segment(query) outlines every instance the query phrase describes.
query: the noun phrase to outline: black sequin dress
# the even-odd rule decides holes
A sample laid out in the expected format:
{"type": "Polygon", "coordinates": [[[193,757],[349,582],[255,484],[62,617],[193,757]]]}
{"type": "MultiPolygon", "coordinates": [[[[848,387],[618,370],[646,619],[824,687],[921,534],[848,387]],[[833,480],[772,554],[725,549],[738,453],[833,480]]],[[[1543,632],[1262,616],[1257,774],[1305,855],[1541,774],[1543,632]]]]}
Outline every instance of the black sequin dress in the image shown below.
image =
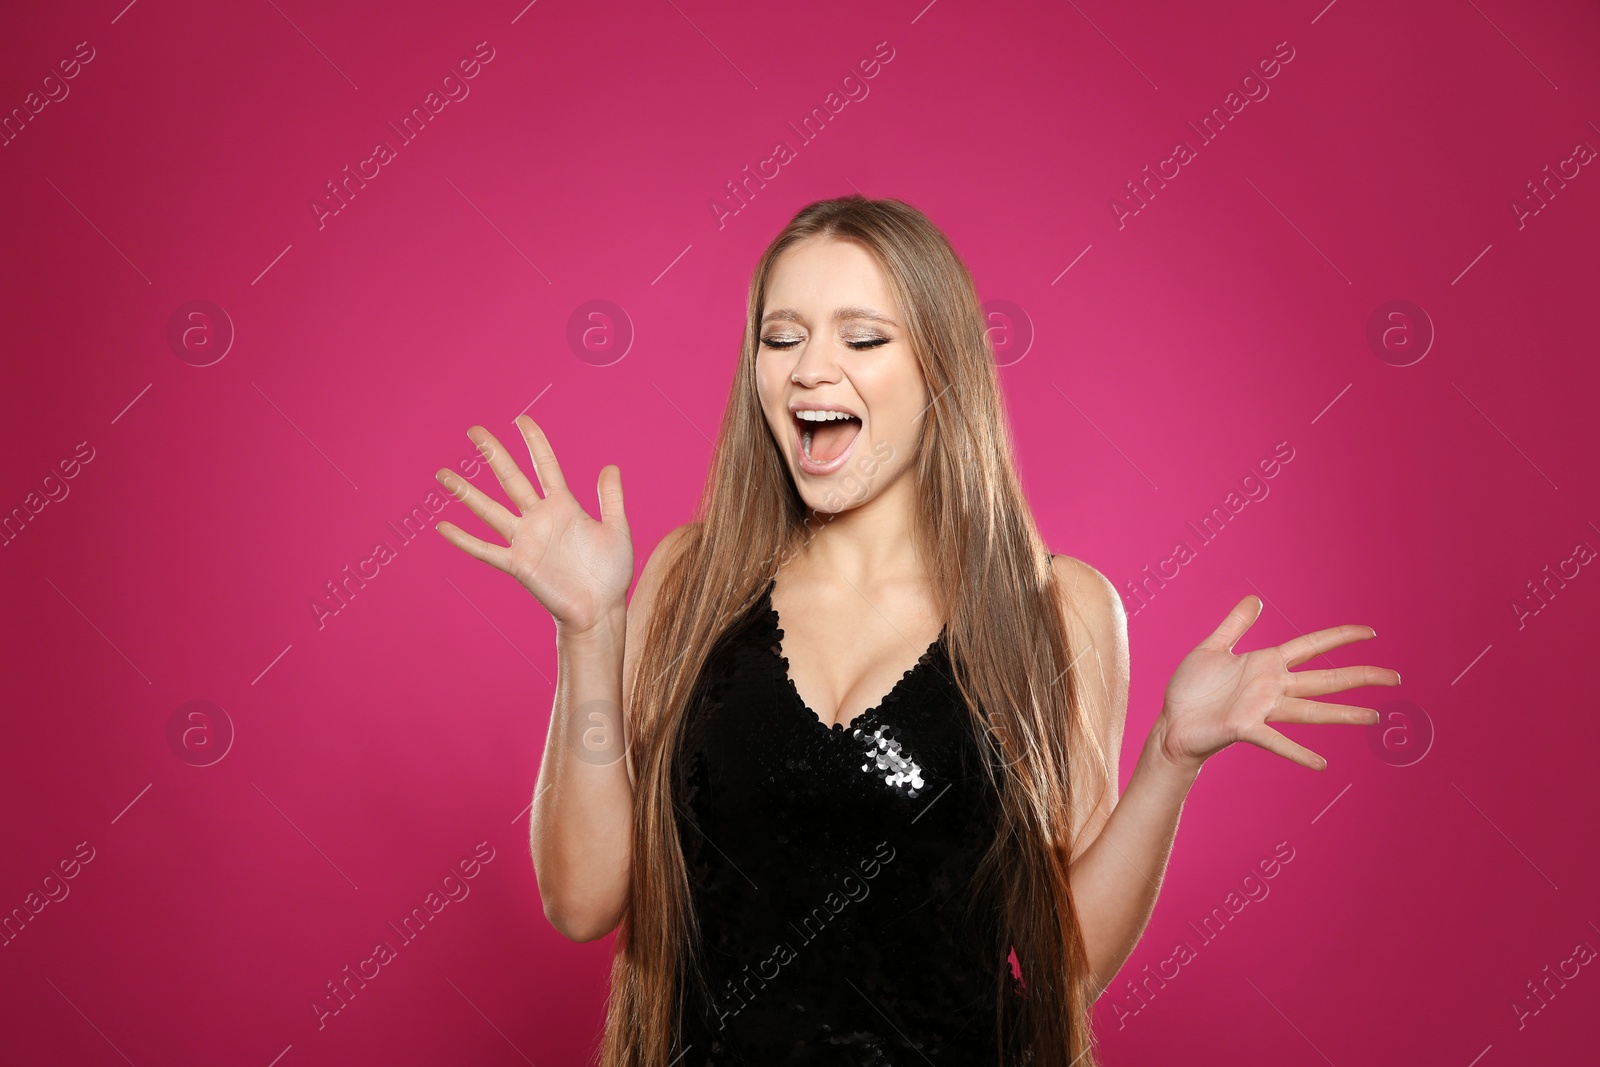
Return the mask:
{"type": "Polygon", "coordinates": [[[1002,988],[1011,1004],[1017,995],[994,901],[972,890],[972,872],[994,834],[998,807],[952,676],[944,631],[880,702],[848,724],[828,727],[804,704],[788,673],[770,582],[757,603],[719,638],[702,673],[677,755],[675,804],[710,993],[685,982],[674,1067],[718,1065],[977,1065],[997,1063],[995,1013],[1002,988]]]}

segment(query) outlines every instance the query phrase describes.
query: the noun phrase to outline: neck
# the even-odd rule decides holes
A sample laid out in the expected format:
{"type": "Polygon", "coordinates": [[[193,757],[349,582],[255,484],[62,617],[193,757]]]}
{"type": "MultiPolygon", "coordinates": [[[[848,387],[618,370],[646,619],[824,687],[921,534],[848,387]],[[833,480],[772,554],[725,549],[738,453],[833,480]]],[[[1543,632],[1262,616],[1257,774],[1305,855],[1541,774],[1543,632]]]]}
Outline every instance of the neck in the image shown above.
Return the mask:
{"type": "Polygon", "coordinates": [[[910,476],[902,476],[866,502],[839,512],[814,514],[804,537],[785,567],[816,575],[826,575],[850,582],[858,588],[873,584],[925,578],[926,570],[916,548],[914,502],[910,476]]]}

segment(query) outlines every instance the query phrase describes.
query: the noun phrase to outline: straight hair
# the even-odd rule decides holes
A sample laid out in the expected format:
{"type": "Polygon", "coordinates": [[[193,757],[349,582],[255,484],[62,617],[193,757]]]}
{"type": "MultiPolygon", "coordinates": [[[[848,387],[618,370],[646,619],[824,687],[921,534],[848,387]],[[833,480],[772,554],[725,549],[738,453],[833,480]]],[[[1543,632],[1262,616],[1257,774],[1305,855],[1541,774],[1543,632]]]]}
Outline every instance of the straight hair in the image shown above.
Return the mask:
{"type": "Polygon", "coordinates": [[[997,902],[1003,935],[996,962],[1014,951],[1018,976],[996,966],[996,1062],[1045,1067],[1098,1067],[1090,1011],[1096,995],[1069,883],[1069,866],[1083,848],[1073,832],[1078,805],[1099,805],[1113,773],[1087,719],[1048,553],[1021,488],[986,324],[971,276],[944,234],[920,211],[899,199],[850,196],[810,203],[767,246],[751,277],[741,354],[698,509],[661,580],[656,611],[647,629],[626,714],[636,785],[629,888],[617,939],[600,1054],[601,1067],[669,1067],[687,982],[700,982],[699,937],[676,819],[674,760],[701,670],[724,628],[752,608],[777,570],[830,516],[809,515],[760,407],[754,366],[768,281],[777,258],[800,242],[821,239],[853,241],[870,253],[890,280],[930,397],[917,441],[915,539],[944,617],[954,679],[1000,808],[994,839],[980,861],[971,898],[997,902]]]}

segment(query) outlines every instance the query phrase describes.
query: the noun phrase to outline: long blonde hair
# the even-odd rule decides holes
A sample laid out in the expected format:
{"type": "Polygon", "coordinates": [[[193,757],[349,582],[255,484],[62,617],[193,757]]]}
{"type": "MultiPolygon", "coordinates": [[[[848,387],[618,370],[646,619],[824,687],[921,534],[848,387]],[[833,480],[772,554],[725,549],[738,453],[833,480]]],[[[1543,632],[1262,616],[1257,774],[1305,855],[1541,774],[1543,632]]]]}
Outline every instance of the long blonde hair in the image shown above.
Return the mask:
{"type": "Polygon", "coordinates": [[[767,282],[776,259],[795,243],[817,237],[855,241],[873,255],[891,282],[932,401],[922,420],[915,469],[918,549],[947,622],[949,660],[1000,802],[999,826],[980,868],[980,882],[997,895],[1004,937],[1019,962],[1022,996],[996,985],[997,1057],[1044,1067],[1096,1067],[1090,1011],[1095,993],[1068,881],[1076,804],[1099,803],[1098,793],[1073,780],[1068,767],[1091,773],[1103,791],[1111,772],[1086,720],[1047,552],[1019,483],[985,322],[970,274],[944,235],[921,212],[900,200],[852,196],[809,203],[770,243],[752,275],[740,361],[695,519],[662,579],[658,602],[673,607],[652,614],[628,708],[631,753],[637,775],[629,893],[619,929],[600,1057],[601,1067],[668,1067],[685,981],[696,980],[698,935],[675,817],[673,764],[688,703],[709,652],[727,625],[753,607],[780,561],[815,533],[828,515],[808,515],[758,402],[754,369],[767,282]]]}

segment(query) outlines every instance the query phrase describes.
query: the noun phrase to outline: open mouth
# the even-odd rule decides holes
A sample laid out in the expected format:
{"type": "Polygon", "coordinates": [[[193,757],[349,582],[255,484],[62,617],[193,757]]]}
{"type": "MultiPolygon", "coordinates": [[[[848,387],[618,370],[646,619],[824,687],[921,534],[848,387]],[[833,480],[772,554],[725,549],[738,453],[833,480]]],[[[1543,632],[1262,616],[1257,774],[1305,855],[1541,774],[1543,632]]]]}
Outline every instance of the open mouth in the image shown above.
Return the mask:
{"type": "Polygon", "coordinates": [[[802,458],[802,466],[813,473],[827,473],[843,460],[863,427],[860,419],[840,413],[830,413],[826,421],[806,419],[795,413],[792,417],[802,458]]]}

